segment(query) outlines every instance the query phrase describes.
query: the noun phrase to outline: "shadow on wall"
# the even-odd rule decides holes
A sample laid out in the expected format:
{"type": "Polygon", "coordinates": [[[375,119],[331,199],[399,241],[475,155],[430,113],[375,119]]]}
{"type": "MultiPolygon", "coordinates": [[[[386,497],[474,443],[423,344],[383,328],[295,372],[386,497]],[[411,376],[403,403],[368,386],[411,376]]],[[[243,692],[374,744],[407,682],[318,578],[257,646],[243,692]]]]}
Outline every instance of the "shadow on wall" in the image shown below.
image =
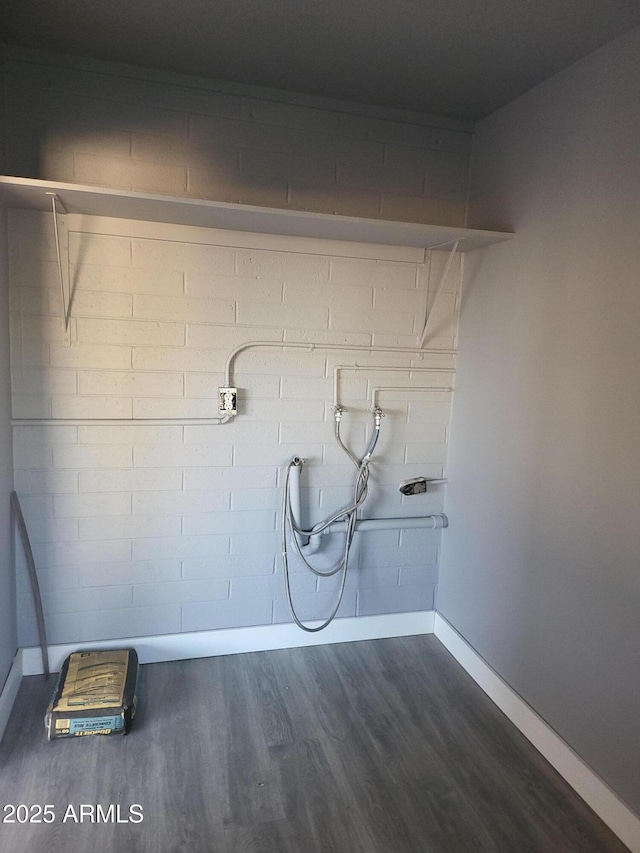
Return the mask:
{"type": "Polygon", "coordinates": [[[372,117],[203,89],[186,80],[171,84],[113,74],[83,72],[61,66],[14,62],[7,90],[9,128],[6,162],[7,174],[130,190],[343,215],[459,226],[464,226],[468,191],[468,162],[471,134],[467,127],[449,127],[444,120],[418,118],[415,124],[400,122],[394,114],[387,118],[372,117]]]}
{"type": "Polygon", "coordinates": [[[302,210],[349,216],[390,219],[458,226],[463,225],[467,177],[466,155],[413,150],[415,163],[406,168],[385,164],[387,145],[362,138],[346,140],[326,134],[313,134],[284,127],[261,127],[248,123],[222,123],[210,133],[196,132],[184,138],[124,133],[86,128],[72,130],[47,128],[40,142],[39,152],[29,171],[44,179],[83,183],[127,190],[186,196],[226,202],[302,210]],[[256,139],[244,140],[249,130],[256,139]]]}
{"type": "Polygon", "coordinates": [[[72,131],[48,129],[41,141],[36,173],[44,179],[84,183],[119,189],[180,195],[226,202],[287,207],[287,154],[272,158],[271,170],[258,174],[251,167],[251,157],[243,157],[242,150],[222,141],[143,135],[117,132],[85,128],[72,131]]]}

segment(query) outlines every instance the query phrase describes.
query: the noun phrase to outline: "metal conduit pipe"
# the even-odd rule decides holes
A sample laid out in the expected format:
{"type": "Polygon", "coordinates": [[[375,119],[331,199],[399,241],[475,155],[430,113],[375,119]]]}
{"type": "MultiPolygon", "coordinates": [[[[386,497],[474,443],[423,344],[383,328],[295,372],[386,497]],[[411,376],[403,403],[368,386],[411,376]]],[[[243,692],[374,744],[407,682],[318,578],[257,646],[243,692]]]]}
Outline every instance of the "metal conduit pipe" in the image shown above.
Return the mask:
{"type": "Polygon", "coordinates": [[[246,349],[257,347],[263,347],[280,349],[285,348],[292,348],[313,351],[317,350],[332,351],[350,351],[372,353],[397,353],[411,354],[419,356],[432,355],[457,356],[457,349],[445,349],[417,347],[395,347],[375,345],[359,345],[320,343],[308,343],[284,341],[280,342],[268,341],[251,341],[239,345],[232,350],[226,359],[224,377],[224,386],[232,386],[232,368],[235,358],[246,349]]]}
{"type": "MultiPolygon", "coordinates": [[[[344,344],[322,344],[295,342],[251,341],[239,345],[230,352],[225,362],[224,387],[232,385],[232,371],[235,358],[244,350],[256,347],[304,349],[311,352],[317,350],[374,353],[398,353],[411,354],[422,357],[426,355],[457,356],[457,350],[419,347],[403,347],[352,345],[344,344]]],[[[225,415],[220,417],[204,418],[185,417],[181,418],[42,418],[14,418],[11,425],[21,426],[65,424],[78,426],[89,425],[127,425],[134,424],[165,425],[184,423],[210,425],[222,425],[230,422],[236,415],[225,415]]],[[[405,371],[441,371],[439,369],[415,367],[395,368],[405,371]]],[[[456,372],[451,368],[441,368],[442,372],[456,372]]],[[[387,367],[379,367],[375,369],[391,369],[387,367]]],[[[336,381],[334,375],[334,387],[336,381]]]]}

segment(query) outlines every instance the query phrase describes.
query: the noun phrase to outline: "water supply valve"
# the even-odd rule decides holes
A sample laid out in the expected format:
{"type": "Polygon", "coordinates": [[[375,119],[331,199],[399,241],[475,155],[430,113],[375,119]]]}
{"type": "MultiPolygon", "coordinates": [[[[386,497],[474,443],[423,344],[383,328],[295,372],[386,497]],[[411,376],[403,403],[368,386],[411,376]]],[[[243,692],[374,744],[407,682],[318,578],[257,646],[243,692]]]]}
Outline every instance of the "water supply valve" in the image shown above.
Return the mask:
{"type": "Polygon", "coordinates": [[[339,404],[337,404],[333,407],[336,424],[338,424],[341,422],[343,413],[347,411],[344,407],[339,404]]]}
{"type": "Polygon", "coordinates": [[[384,415],[382,411],[379,406],[375,406],[372,410],[373,415],[374,413],[375,427],[376,430],[380,430],[381,420],[384,415]]]}
{"type": "Polygon", "coordinates": [[[428,487],[434,485],[440,485],[448,483],[446,479],[430,479],[423,477],[417,477],[401,482],[399,485],[399,491],[406,496],[411,496],[424,493],[428,491],[428,487]]]}

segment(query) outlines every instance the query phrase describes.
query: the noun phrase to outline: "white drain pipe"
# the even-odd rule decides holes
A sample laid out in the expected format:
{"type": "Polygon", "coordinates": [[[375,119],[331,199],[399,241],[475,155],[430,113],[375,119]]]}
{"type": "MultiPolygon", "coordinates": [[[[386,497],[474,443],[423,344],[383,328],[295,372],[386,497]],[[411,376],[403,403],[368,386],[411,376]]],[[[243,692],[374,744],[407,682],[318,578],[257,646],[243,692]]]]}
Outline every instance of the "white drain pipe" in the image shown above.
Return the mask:
{"type": "MultiPolygon", "coordinates": [[[[300,476],[303,460],[299,457],[294,457],[294,464],[291,468],[289,474],[289,497],[292,517],[295,523],[301,528],[305,527],[302,517],[300,487],[300,476]]],[[[305,552],[312,553],[317,549],[319,542],[314,541],[315,547],[311,549],[309,548],[311,541],[310,537],[299,537],[299,544],[305,552]]],[[[320,537],[314,537],[315,541],[320,537]]]]}
{"type": "MultiPolygon", "coordinates": [[[[357,519],[355,532],[363,532],[380,530],[423,529],[440,529],[448,527],[448,519],[444,512],[425,516],[411,517],[399,517],[364,519],[357,519]]],[[[290,470],[289,493],[293,518],[299,527],[304,527],[302,516],[300,478],[303,460],[300,460],[300,464],[293,465],[290,470]]],[[[346,523],[345,521],[335,521],[320,534],[308,537],[306,542],[300,541],[301,548],[305,554],[315,553],[320,545],[320,539],[322,535],[344,531],[346,523]]]]}
{"type": "MultiPolygon", "coordinates": [[[[399,517],[364,519],[357,519],[356,524],[356,532],[397,529],[439,529],[448,527],[448,518],[443,512],[426,516],[412,517],[399,517]]],[[[344,529],[345,522],[337,521],[330,525],[323,533],[334,533],[344,529]]]]}

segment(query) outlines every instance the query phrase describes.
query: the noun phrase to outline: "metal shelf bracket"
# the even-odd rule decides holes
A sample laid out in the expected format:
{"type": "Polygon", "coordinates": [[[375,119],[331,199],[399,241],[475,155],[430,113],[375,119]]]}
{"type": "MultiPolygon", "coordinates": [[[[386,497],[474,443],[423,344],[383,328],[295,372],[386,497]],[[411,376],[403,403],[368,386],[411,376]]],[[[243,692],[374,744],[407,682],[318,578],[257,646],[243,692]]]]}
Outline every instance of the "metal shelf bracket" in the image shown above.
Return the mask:
{"type": "Polygon", "coordinates": [[[430,321],[433,316],[435,306],[439,298],[446,280],[454,257],[459,245],[463,238],[453,241],[452,246],[431,304],[427,309],[424,326],[419,339],[419,346],[423,347],[427,337],[429,324],[430,321]]]}
{"type": "Polygon", "coordinates": [[[66,209],[55,192],[47,192],[46,195],[50,197],[52,210],[59,276],[63,314],[63,336],[62,341],[65,346],[70,346],[70,323],[71,301],[69,249],[69,233],[66,209]],[[58,212],[58,204],[62,210],[62,214],[58,212]]]}

